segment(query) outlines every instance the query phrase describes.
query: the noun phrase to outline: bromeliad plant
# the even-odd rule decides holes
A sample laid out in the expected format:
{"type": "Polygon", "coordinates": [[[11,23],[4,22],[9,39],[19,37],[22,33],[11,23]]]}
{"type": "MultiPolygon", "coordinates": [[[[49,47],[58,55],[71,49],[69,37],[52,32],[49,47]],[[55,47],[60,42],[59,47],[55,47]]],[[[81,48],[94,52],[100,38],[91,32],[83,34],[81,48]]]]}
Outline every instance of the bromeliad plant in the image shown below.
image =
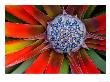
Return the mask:
{"type": "Polygon", "coordinates": [[[56,5],[45,5],[41,6],[23,5],[7,5],[5,6],[6,12],[5,33],[6,37],[6,48],[5,63],[6,73],[16,73],[35,74],[39,74],[43,73],[48,74],[65,73],[86,74],[96,74],[105,73],[106,69],[105,59],[106,55],[105,56],[106,44],[106,21],[105,6],[85,5],[62,5],[64,6],[56,5]]]}

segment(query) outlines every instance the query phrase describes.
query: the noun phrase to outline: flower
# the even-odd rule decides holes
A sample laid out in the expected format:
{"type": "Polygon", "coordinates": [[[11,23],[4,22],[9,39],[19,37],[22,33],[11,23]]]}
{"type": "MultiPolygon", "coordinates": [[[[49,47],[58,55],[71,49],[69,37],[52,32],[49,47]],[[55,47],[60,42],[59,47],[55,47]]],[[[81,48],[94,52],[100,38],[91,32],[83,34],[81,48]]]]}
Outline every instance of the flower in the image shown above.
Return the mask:
{"type": "Polygon", "coordinates": [[[105,6],[85,5],[62,5],[64,6],[58,5],[44,5],[40,6],[30,5],[7,5],[5,6],[6,12],[5,32],[6,38],[6,44],[5,42],[6,48],[5,63],[6,73],[16,73],[35,74],[39,74],[43,73],[48,74],[67,73],[84,74],[96,74],[105,73],[106,65],[105,61],[106,39],[106,16],[105,12],[101,12],[104,10],[105,6]],[[99,11],[97,13],[97,7],[99,11]]]}

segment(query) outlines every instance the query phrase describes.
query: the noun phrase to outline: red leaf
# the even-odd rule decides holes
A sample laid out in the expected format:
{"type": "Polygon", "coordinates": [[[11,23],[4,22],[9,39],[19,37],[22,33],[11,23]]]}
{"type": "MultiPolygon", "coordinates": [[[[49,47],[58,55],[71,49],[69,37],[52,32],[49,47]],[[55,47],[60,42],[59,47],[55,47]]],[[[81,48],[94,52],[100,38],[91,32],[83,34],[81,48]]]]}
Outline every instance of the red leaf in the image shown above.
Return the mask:
{"type": "Polygon", "coordinates": [[[6,11],[15,16],[19,18],[20,19],[21,19],[26,22],[32,24],[37,24],[37,21],[30,15],[21,7],[18,5],[6,5],[5,8],[6,11]]]}
{"type": "Polygon", "coordinates": [[[106,49],[106,45],[100,45],[94,44],[86,43],[89,48],[91,48],[101,50],[105,51],[106,49]]]}
{"type": "Polygon", "coordinates": [[[5,31],[5,35],[8,37],[19,38],[31,38],[40,34],[44,32],[44,28],[40,25],[36,25],[24,24],[20,24],[8,22],[5,23],[5,29],[6,27],[5,31]]]}
{"type": "Polygon", "coordinates": [[[9,53],[15,52],[24,48],[25,47],[26,47],[30,45],[34,42],[36,41],[33,40],[13,40],[5,42],[5,52],[6,54],[9,53]]]}
{"type": "Polygon", "coordinates": [[[101,34],[106,35],[106,30],[99,30],[101,31],[96,31],[95,34],[101,34]]]}
{"type": "Polygon", "coordinates": [[[34,6],[28,5],[24,5],[20,6],[25,9],[24,10],[34,17],[37,21],[39,21],[45,28],[47,24],[47,22],[51,19],[49,17],[39,10],[34,6]]]}
{"type": "Polygon", "coordinates": [[[94,32],[102,30],[104,30],[105,32],[106,28],[106,16],[107,15],[103,14],[102,15],[91,18],[87,19],[84,20],[86,27],[87,31],[90,32],[94,32]]]}
{"type": "Polygon", "coordinates": [[[34,55],[38,55],[41,51],[46,45],[47,44],[42,43],[42,44],[40,43],[43,41],[39,42],[33,45],[27,47],[19,51],[12,53],[6,55],[5,57],[6,61],[5,59],[5,65],[6,67],[10,67],[14,65],[22,62],[34,56],[34,55]],[[40,44],[41,44],[41,45],[40,45],[40,44]]]}
{"type": "Polygon", "coordinates": [[[77,59],[76,61],[74,57],[71,56],[75,55],[79,55],[76,53],[73,54],[70,54],[70,56],[68,56],[70,62],[72,73],[81,74],[83,73],[80,66],[79,65],[77,61],[77,59]]]}
{"type": "Polygon", "coordinates": [[[53,51],[51,54],[49,61],[49,62],[45,71],[45,73],[50,74],[54,74],[59,73],[61,65],[63,61],[64,55],[60,54],[57,53],[53,51]]]}
{"type": "Polygon", "coordinates": [[[81,56],[83,60],[86,67],[87,67],[88,73],[93,74],[99,74],[100,72],[97,68],[93,62],[89,57],[83,48],[82,50],[81,48],[81,56]]]}
{"type": "Polygon", "coordinates": [[[80,18],[81,18],[88,8],[88,6],[86,5],[69,5],[66,10],[67,13],[73,15],[73,16],[76,15],[80,18]]]}
{"type": "Polygon", "coordinates": [[[43,73],[48,63],[48,62],[50,55],[50,50],[48,50],[43,52],[42,52],[34,62],[26,71],[25,74],[38,74],[43,73]]]}
{"type": "Polygon", "coordinates": [[[77,64],[82,72],[83,74],[87,74],[88,72],[87,68],[84,63],[81,57],[79,52],[76,54],[71,55],[73,59],[74,56],[74,58],[77,63],[77,64]]]}
{"type": "Polygon", "coordinates": [[[106,45],[106,40],[101,40],[89,38],[85,40],[85,42],[90,44],[94,44],[103,45],[101,46],[106,45]]]}

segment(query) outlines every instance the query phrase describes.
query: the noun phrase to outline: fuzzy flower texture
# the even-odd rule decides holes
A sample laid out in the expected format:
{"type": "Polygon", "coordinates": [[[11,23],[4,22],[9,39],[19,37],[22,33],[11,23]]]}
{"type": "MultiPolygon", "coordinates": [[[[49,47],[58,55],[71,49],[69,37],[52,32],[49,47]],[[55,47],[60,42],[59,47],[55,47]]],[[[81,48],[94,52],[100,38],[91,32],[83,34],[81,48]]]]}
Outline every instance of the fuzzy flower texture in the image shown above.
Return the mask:
{"type": "Polygon", "coordinates": [[[106,6],[104,5],[97,6],[95,5],[6,5],[5,8],[5,34],[6,38],[5,47],[5,54],[6,52],[5,59],[5,72],[9,74],[15,74],[13,73],[21,74],[19,73],[28,74],[72,74],[100,74],[106,73],[106,10],[106,6]]]}

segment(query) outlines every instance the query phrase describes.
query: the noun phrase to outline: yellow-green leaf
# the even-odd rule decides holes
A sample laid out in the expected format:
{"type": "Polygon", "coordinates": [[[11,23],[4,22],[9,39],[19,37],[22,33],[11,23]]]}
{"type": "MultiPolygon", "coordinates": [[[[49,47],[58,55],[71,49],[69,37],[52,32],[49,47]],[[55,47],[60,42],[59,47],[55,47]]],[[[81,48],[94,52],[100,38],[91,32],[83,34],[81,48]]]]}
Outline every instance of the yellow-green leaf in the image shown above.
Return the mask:
{"type": "Polygon", "coordinates": [[[68,62],[66,58],[64,58],[62,65],[60,69],[60,74],[68,74],[69,70],[69,66],[68,62]]]}
{"type": "Polygon", "coordinates": [[[11,40],[13,41],[9,41],[4,44],[6,44],[5,47],[5,52],[6,54],[18,51],[18,50],[22,49],[27,46],[33,43],[34,42],[36,41],[32,40],[11,40]]]}

